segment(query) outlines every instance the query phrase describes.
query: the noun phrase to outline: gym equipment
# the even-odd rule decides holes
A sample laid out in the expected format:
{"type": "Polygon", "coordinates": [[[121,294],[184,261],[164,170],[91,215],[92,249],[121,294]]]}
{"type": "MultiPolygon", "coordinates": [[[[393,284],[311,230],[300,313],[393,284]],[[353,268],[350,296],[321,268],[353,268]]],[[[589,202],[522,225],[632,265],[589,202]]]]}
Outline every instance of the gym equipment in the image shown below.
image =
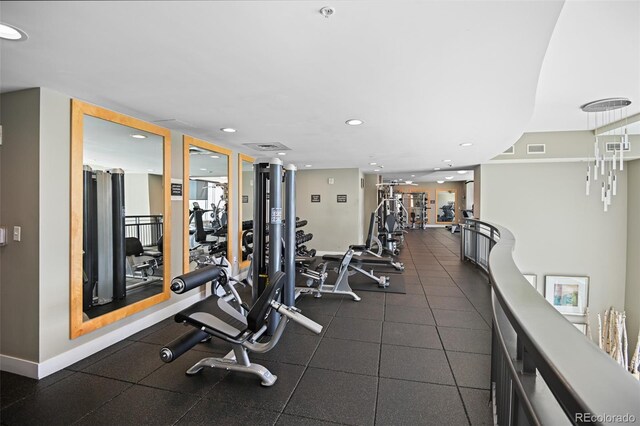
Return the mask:
{"type": "MultiPolygon", "coordinates": [[[[228,299],[234,299],[237,305],[243,306],[237,293],[225,297],[220,297],[214,294],[175,315],[174,320],[196,327],[192,331],[176,339],[161,349],[160,356],[164,362],[171,362],[206,338],[217,337],[231,344],[232,350],[223,358],[208,357],[201,360],[187,370],[186,374],[195,375],[206,367],[243,372],[259,376],[262,386],[272,386],[278,378],[265,367],[251,362],[249,358],[249,352],[265,353],[276,346],[289,320],[294,321],[317,334],[321,333],[323,327],[301,314],[300,310],[277,301],[286,285],[287,276],[280,270],[269,277],[269,283],[248,312],[244,312],[231,305],[228,299]],[[259,343],[258,339],[267,334],[269,320],[274,311],[283,315],[269,341],[259,343]]],[[[174,279],[171,285],[171,290],[179,294],[212,282],[217,282],[231,289],[233,286],[226,283],[226,275],[221,268],[212,265],[188,273],[174,279]]]]}
{"type": "Polygon", "coordinates": [[[348,250],[339,261],[338,274],[334,284],[328,284],[326,281],[328,275],[326,271],[329,262],[320,263],[315,271],[307,269],[307,265],[301,264],[298,271],[302,277],[306,278],[305,282],[305,286],[299,285],[295,288],[301,293],[311,293],[314,297],[319,298],[324,294],[334,294],[350,296],[356,302],[362,299],[354,292],[349,283],[349,267],[353,254],[353,250],[348,250]]]}
{"type": "Polygon", "coordinates": [[[162,281],[162,277],[154,276],[155,272],[162,264],[162,253],[159,251],[145,251],[139,239],[135,237],[128,237],[125,239],[126,253],[126,277],[140,279],[143,281],[132,285],[128,283],[126,287],[127,291],[158,281],[162,281]]]}
{"type": "Polygon", "coordinates": [[[125,298],[126,292],[125,208],[124,203],[124,172],[120,169],[112,169],[107,171],[95,170],[85,165],[83,169],[84,191],[83,228],[83,265],[85,277],[83,289],[83,310],[119,299],[125,298]]]}
{"type": "Polygon", "coordinates": [[[428,222],[428,193],[423,192],[402,193],[402,203],[408,213],[409,216],[407,220],[410,224],[410,229],[426,229],[428,222]]]}

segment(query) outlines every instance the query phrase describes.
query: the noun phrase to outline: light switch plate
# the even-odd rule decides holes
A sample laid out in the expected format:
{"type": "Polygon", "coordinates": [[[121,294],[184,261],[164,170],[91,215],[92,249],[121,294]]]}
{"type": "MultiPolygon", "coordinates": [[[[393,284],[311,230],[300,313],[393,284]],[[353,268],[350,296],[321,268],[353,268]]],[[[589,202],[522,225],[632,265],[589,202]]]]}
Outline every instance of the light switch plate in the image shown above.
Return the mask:
{"type": "Polygon", "coordinates": [[[13,240],[16,241],[21,241],[21,227],[19,226],[14,226],[13,229],[13,240]]]}

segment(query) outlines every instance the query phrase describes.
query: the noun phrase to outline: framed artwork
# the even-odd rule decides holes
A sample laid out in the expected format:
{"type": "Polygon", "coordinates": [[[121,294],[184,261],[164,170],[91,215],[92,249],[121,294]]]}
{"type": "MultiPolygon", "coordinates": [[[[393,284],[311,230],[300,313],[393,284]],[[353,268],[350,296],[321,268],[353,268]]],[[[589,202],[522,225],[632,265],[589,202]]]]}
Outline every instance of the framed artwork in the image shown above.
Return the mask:
{"type": "Polygon", "coordinates": [[[589,278],[581,276],[565,276],[547,275],[545,278],[545,298],[560,312],[566,314],[584,314],[588,303],[588,288],[589,278]]]}
{"type": "Polygon", "coordinates": [[[523,274],[523,275],[532,286],[537,289],[537,276],[534,274],[523,274]]]}

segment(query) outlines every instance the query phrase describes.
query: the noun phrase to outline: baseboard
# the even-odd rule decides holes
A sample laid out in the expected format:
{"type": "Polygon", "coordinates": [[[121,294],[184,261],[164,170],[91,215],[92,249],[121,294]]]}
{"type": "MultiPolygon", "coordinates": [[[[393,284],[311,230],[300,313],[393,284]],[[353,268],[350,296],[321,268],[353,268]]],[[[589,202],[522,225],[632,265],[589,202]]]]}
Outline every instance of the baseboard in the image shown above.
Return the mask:
{"type": "Polygon", "coordinates": [[[32,378],[38,378],[38,369],[39,365],[35,362],[0,354],[0,370],[32,378]]]}

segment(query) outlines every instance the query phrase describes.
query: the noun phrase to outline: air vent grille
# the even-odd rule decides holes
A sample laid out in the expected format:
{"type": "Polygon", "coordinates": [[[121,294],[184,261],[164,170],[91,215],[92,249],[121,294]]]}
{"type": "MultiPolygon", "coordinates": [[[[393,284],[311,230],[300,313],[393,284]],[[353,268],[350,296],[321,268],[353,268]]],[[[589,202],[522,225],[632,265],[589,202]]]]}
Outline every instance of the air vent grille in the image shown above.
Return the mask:
{"type": "Polygon", "coordinates": [[[278,151],[286,151],[291,149],[281,143],[277,142],[271,143],[248,143],[243,145],[248,147],[257,151],[265,152],[278,151]]]}
{"type": "Polygon", "coordinates": [[[606,151],[609,152],[620,151],[622,146],[623,147],[625,152],[631,151],[630,150],[630,142],[625,143],[619,142],[611,142],[606,144],[606,151]]]}
{"type": "Polygon", "coordinates": [[[528,144],[527,147],[527,154],[545,154],[546,150],[546,145],[544,144],[528,144]]]}

